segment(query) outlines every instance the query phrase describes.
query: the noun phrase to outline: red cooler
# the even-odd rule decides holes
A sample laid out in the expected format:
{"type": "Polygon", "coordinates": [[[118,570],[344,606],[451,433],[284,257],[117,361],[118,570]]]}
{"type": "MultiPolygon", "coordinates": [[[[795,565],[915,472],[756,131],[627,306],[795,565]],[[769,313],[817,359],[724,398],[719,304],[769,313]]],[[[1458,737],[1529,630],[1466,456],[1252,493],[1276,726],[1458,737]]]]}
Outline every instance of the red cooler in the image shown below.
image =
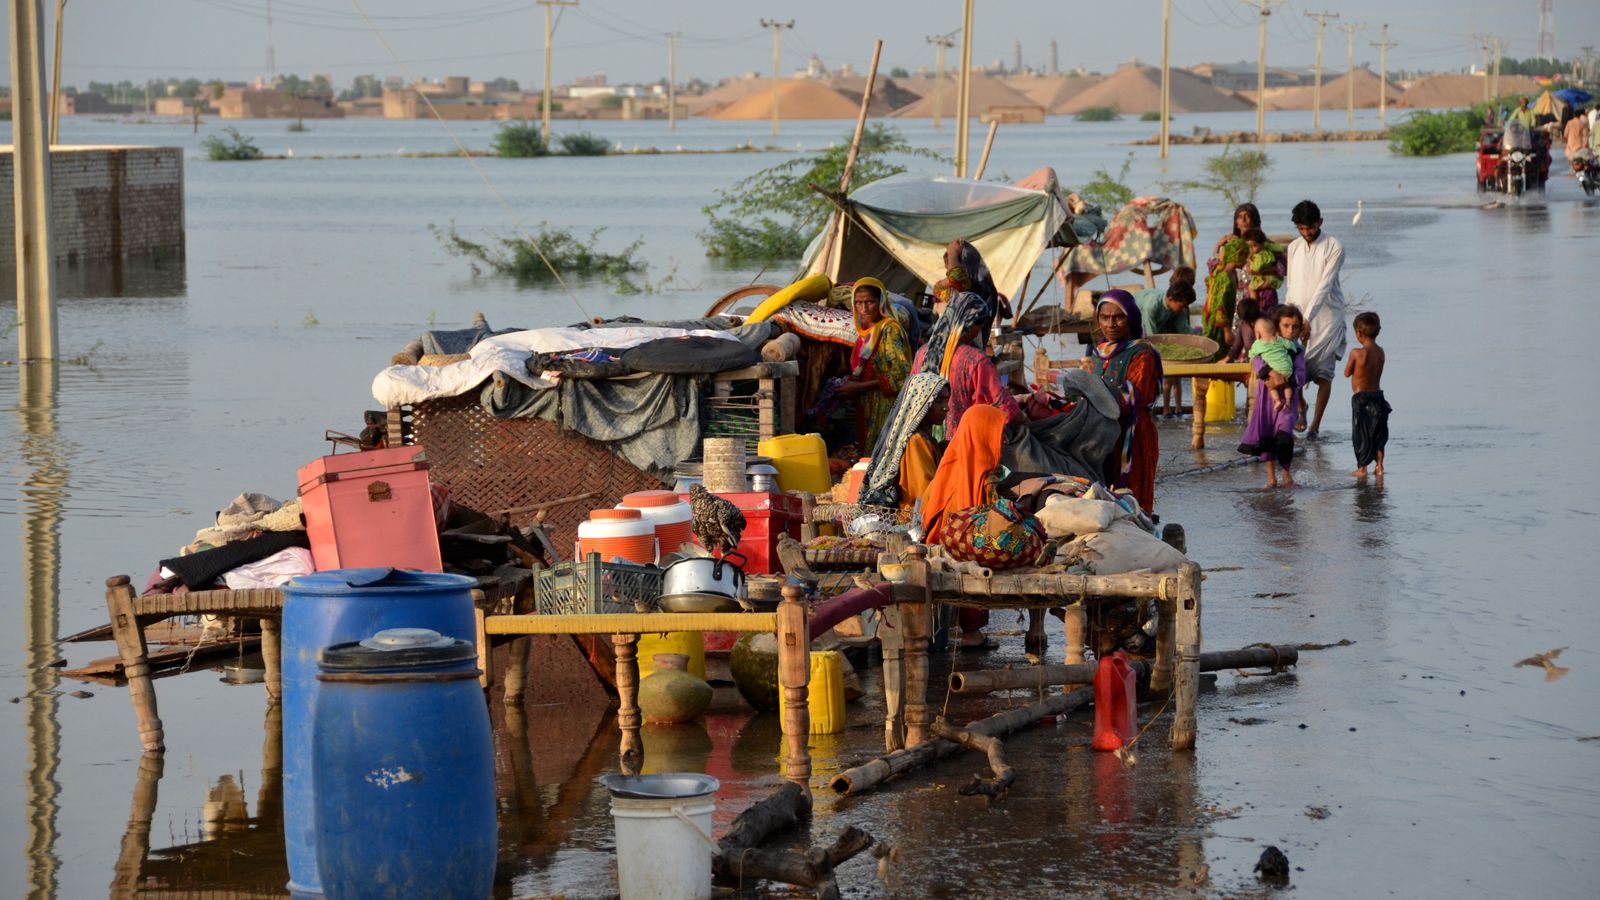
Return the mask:
{"type": "Polygon", "coordinates": [[[388,567],[442,573],[442,567],[425,454],[420,446],[404,446],[381,450],[325,456],[298,469],[299,491],[315,566],[318,571],[343,568],[388,567]]]}

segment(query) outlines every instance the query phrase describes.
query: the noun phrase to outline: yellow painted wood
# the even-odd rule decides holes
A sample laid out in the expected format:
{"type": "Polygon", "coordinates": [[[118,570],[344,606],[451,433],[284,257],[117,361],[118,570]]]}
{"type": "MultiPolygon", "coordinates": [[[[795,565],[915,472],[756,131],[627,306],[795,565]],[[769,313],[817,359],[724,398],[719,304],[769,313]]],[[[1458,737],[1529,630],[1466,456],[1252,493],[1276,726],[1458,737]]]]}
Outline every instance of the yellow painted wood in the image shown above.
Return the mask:
{"type": "Polygon", "coordinates": [[[488,634],[629,634],[696,631],[776,632],[776,615],[771,613],[624,613],[587,615],[514,615],[489,617],[484,625],[488,634]]]}
{"type": "Polygon", "coordinates": [[[1170,377],[1229,378],[1244,378],[1250,374],[1250,364],[1218,362],[1203,363],[1163,362],[1163,374],[1170,377]]]}

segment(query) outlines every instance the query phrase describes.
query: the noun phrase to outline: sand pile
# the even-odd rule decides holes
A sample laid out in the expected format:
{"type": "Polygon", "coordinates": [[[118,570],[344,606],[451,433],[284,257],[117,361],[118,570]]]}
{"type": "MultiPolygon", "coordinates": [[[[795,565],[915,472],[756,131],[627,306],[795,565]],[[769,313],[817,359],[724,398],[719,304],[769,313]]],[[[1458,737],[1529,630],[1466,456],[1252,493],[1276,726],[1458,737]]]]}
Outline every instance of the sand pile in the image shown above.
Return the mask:
{"type": "MultiPolygon", "coordinates": [[[[1358,108],[1377,108],[1380,104],[1380,78],[1367,68],[1357,68],[1352,77],[1343,73],[1331,78],[1325,70],[1321,98],[1321,107],[1323,111],[1348,108],[1352,80],[1354,89],[1354,105],[1358,108]]],[[[1315,101],[1315,87],[1310,85],[1285,88],[1269,88],[1266,92],[1266,108],[1270,110],[1311,110],[1315,101]]],[[[1384,85],[1388,104],[1395,105],[1403,92],[1393,84],[1384,85]]],[[[1241,92],[1253,105],[1255,91],[1241,92]]]]}
{"type": "MultiPolygon", "coordinates": [[[[903,87],[896,81],[879,74],[873,92],[873,99],[869,107],[869,114],[873,116],[885,116],[918,100],[919,95],[903,87]]],[[[861,93],[865,89],[866,77],[862,76],[830,76],[821,81],[844,95],[859,107],[861,93]]]]}
{"type": "MultiPolygon", "coordinates": [[[[1462,108],[1484,102],[1485,75],[1440,74],[1417,79],[1404,91],[1397,105],[1404,107],[1427,109],[1462,108]]],[[[1499,90],[1502,95],[1516,93],[1536,95],[1542,88],[1532,77],[1503,74],[1499,80],[1499,90]]]]}
{"type": "MultiPolygon", "coordinates": [[[[1074,114],[1090,107],[1114,107],[1123,114],[1141,114],[1147,112],[1160,112],[1160,69],[1146,66],[1124,66],[1097,84],[1079,93],[1053,112],[1060,114],[1074,114]]],[[[1252,105],[1231,94],[1218,90],[1203,79],[1185,70],[1171,69],[1170,107],[1173,113],[1238,111],[1251,109],[1252,105]]]]}
{"type": "MultiPolygon", "coordinates": [[[[931,118],[937,105],[942,116],[955,117],[957,106],[958,83],[952,74],[947,73],[941,97],[936,99],[937,78],[906,79],[904,87],[921,95],[921,99],[894,112],[893,117],[931,118]]],[[[997,106],[1037,106],[1030,99],[1008,87],[999,79],[984,77],[972,77],[970,85],[970,112],[973,117],[981,117],[989,108],[997,106]]]]}
{"type": "MultiPolygon", "coordinates": [[[[791,79],[780,82],[778,101],[780,118],[792,120],[807,119],[854,119],[858,116],[859,93],[854,101],[842,93],[818,81],[806,79],[791,79]]],[[[764,90],[758,90],[721,108],[707,113],[709,117],[721,120],[754,120],[769,119],[772,114],[772,94],[770,80],[764,90]]]]}
{"type": "Polygon", "coordinates": [[[759,90],[771,91],[771,80],[767,78],[742,78],[726,82],[701,95],[678,95],[678,102],[686,107],[689,115],[696,116],[707,115],[749,96],[759,90]]]}
{"type": "Polygon", "coordinates": [[[1078,76],[1019,76],[1006,79],[1006,85],[1026,97],[1032,102],[1044,108],[1048,114],[1060,114],[1062,107],[1078,95],[1101,82],[1104,77],[1097,75],[1078,76]]]}

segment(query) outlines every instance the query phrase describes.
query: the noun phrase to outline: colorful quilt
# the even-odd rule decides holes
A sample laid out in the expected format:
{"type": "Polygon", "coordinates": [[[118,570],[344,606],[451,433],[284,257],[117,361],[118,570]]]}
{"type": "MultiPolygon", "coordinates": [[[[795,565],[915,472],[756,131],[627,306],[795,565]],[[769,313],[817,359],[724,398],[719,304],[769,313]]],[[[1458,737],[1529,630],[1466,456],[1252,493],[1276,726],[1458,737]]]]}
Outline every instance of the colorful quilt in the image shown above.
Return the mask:
{"type": "Polygon", "coordinates": [[[809,302],[794,301],[772,315],[771,320],[780,323],[786,328],[806,339],[831,342],[853,347],[857,339],[857,334],[850,309],[836,309],[809,302]]]}
{"type": "Polygon", "coordinates": [[[1139,196],[1117,211],[1106,231],[1103,242],[1087,242],[1066,251],[1068,256],[1061,269],[1065,273],[1107,274],[1126,271],[1141,267],[1146,261],[1169,270],[1178,266],[1196,267],[1196,258],[1193,242],[1197,232],[1192,216],[1184,206],[1166,198],[1139,196]]]}

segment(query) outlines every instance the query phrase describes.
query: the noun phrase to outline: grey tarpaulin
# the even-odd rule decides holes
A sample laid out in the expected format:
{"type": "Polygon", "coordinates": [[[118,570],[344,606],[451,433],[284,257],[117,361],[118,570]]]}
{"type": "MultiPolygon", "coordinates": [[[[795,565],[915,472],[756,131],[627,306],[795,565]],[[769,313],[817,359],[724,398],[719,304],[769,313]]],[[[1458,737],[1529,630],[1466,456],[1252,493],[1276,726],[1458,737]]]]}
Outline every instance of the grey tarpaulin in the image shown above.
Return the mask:
{"type": "Polygon", "coordinates": [[[500,418],[539,417],[556,423],[563,428],[608,444],[630,464],[668,480],[675,465],[698,454],[701,436],[701,378],[666,375],[643,375],[601,380],[563,378],[550,388],[531,388],[509,378],[494,379],[485,385],[479,400],[487,411],[500,418]]]}
{"type": "Polygon", "coordinates": [[[677,320],[646,321],[633,317],[619,317],[596,323],[580,323],[571,327],[600,329],[622,327],[644,326],[690,330],[705,330],[724,331],[733,335],[748,347],[759,352],[762,345],[778,335],[781,329],[777,323],[770,321],[736,326],[732,325],[734,318],[727,316],[677,320]]]}
{"type": "Polygon", "coordinates": [[[1105,462],[1114,450],[1120,434],[1117,400],[1101,380],[1076,368],[1063,370],[1063,386],[1067,395],[1082,398],[1071,410],[1063,414],[1021,425],[1008,425],[1005,431],[1001,462],[1014,471],[1073,475],[1098,481],[1103,480],[1105,462]]]}

